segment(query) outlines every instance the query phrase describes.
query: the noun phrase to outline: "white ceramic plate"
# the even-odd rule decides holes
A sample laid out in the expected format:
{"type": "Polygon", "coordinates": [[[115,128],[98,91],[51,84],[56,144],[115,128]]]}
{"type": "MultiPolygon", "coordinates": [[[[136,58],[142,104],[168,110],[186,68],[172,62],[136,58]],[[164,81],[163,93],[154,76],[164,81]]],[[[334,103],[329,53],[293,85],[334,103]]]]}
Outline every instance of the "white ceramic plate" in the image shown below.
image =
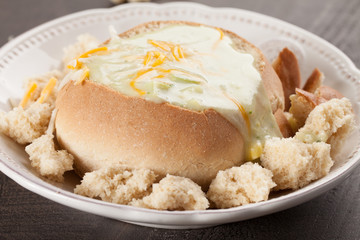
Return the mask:
{"type": "MultiPolygon", "coordinates": [[[[213,8],[193,3],[176,3],[160,4],[142,3],[123,5],[109,9],[96,9],[81,12],[62,17],[37,27],[23,34],[1,48],[0,53],[0,109],[9,110],[8,98],[13,97],[21,98],[23,93],[22,82],[24,78],[46,72],[51,69],[59,66],[63,47],[74,42],[77,35],[84,33],[90,33],[102,40],[108,39],[108,25],[113,25],[120,32],[141,23],[152,20],[182,20],[193,21],[222,27],[239,34],[261,48],[271,61],[281,49],[286,46],[293,50],[298,56],[301,67],[301,72],[304,77],[308,76],[315,66],[332,78],[326,79],[326,84],[334,87],[351,99],[356,114],[359,115],[360,83],[360,72],[354,65],[349,58],[334,46],[314,35],[295,26],[273,18],[256,13],[238,9],[224,8],[213,8]]],[[[41,179],[31,167],[23,147],[15,143],[7,137],[0,135],[0,170],[19,184],[31,191],[64,205],[95,214],[119,220],[142,225],[166,228],[198,228],[249,219],[279,211],[300,204],[317,196],[332,188],[348,176],[360,162],[359,143],[359,131],[357,130],[347,144],[341,156],[331,170],[329,175],[297,191],[273,195],[268,201],[235,208],[220,210],[190,211],[158,211],[114,204],[84,197],[71,193],[78,180],[73,174],[67,174],[65,183],[61,184],[41,179]]]]}

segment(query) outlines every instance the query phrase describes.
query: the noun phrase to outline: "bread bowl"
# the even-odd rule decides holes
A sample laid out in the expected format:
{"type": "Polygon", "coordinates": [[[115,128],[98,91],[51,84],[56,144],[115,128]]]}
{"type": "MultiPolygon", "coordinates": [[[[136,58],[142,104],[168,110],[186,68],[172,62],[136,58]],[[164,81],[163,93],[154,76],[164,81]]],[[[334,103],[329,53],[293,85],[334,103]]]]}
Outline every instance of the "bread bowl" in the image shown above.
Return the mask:
{"type": "Polygon", "coordinates": [[[143,24],[112,38],[93,51],[76,60],[70,67],[74,70],[68,74],[59,92],[56,102],[57,115],[55,122],[56,135],[59,144],[75,157],[74,167],[79,175],[115,164],[120,164],[126,167],[151,169],[160,176],[171,174],[190,178],[205,189],[219,171],[242,164],[246,159],[256,158],[256,148],[261,146],[266,136],[279,136],[280,132],[273,115],[278,109],[284,110],[284,96],[281,83],[275,72],[262,53],[253,45],[230,31],[189,22],[165,21],[157,21],[143,24]],[[121,81],[114,81],[121,66],[130,68],[121,81]],[[217,71],[209,72],[209,65],[217,71]],[[233,79],[245,79],[238,82],[233,79]],[[226,79],[226,83],[218,84],[226,79]]]}

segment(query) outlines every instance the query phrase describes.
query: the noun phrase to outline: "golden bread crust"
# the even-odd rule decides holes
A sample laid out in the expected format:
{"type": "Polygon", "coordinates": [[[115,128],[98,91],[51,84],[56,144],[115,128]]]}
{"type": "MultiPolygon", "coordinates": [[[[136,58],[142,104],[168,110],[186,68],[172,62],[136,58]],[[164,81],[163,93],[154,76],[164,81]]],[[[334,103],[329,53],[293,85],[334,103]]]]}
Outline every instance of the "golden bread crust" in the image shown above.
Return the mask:
{"type": "Polygon", "coordinates": [[[289,48],[284,48],[279,54],[278,58],[274,61],[272,66],[279,77],[281,81],[285,99],[285,111],[288,111],[290,107],[290,101],[289,99],[290,95],[295,94],[295,89],[300,87],[301,80],[299,67],[297,59],[293,52],[288,49],[289,48]]]}
{"type": "Polygon", "coordinates": [[[274,114],[275,119],[284,138],[288,138],[293,136],[294,134],[294,133],[289,122],[284,113],[281,109],[278,109],[274,114]]]}
{"type": "Polygon", "coordinates": [[[243,162],[243,140],[237,129],[223,117],[213,110],[207,110],[203,112],[192,111],[165,103],[161,104],[154,103],[140,98],[125,96],[107,87],[87,81],[81,85],[75,85],[70,81],[60,93],[57,100],[56,132],[60,145],[66,149],[76,157],[75,166],[80,173],[96,170],[104,166],[115,163],[120,163],[127,167],[144,168],[151,169],[160,175],[172,174],[189,177],[202,186],[208,185],[219,169],[225,169],[243,162]]]}
{"type": "Polygon", "coordinates": [[[303,87],[303,90],[311,93],[314,93],[316,89],[320,87],[322,84],[324,77],[323,73],[317,68],[315,68],[312,73],[309,77],[305,83],[303,87]]]}

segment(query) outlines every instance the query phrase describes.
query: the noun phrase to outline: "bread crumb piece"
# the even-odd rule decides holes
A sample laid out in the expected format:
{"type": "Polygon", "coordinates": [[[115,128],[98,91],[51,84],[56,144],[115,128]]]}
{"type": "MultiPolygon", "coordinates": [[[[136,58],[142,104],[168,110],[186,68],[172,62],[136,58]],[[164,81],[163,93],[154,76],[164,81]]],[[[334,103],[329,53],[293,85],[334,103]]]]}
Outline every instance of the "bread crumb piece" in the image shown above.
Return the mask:
{"type": "Polygon", "coordinates": [[[6,135],[12,138],[19,143],[22,144],[30,143],[37,138],[44,134],[48,126],[53,108],[53,106],[51,106],[47,103],[39,104],[41,103],[32,103],[28,108],[24,109],[21,107],[17,107],[7,113],[0,111],[0,131],[6,135]]]}
{"type": "Polygon", "coordinates": [[[267,200],[271,189],[277,185],[272,180],[272,172],[255,163],[248,162],[238,167],[233,167],[223,171],[219,171],[216,177],[212,182],[207,193],[208,198],[215,204],[217,208],[229,208],[267,200]]]}
{"type": "Polygon", "coordinates": [[[142,199],[131,202],[130,205],[147,208],[162,210],[204,210],[209,207],[209,203],[206,198],[205,194],[201,189],[201,187],[188,178],[170,175],[169,174],[158,183],[159,184],[154,184],[152,193],[142,199]]]}
{"type": "Polygon", "coordinates": [[[93,36],[89,34],[82,34],[77,37],[77,42],[64,48],[63,51],[63,64],[65,68],[64,72],[68,72],[71,70],[67,69],[67,64],[68,66],[69,62],[75,59],[85,52],[97,47],[100,43],[98,39],[93,36]]]}
{"type": "Polygon", "coordinates": [[[330,156],[330,145],[323,142],[317,142],[310,144],[305,143],[293,138],[286,138],[281,139],[277,138],[272,138],[265,142],[264,150],[261,156],[261,164],[266,168],[272,171],[274,182],[278,185],[273,189],[277,190],[288,189],[297,189],[303,187],[313,181],[323,177],[328,174],[333,164],[333,162],[330,156]]]}
{"type": "Polygon", "coordinates": [[[30,158],[31,164],[41,175],[53,180],[60,182],[64,181],[63,180],[63,173],[72,169],[74,157],[65,150],[56,151],[54,141],[54,135],[46,134],[36,139],[29,145],[24,150],[29,154],[30,158]]]}
{"type": "Polygon", "coordinates": [[[351,102],[346,97],[341,99],[333,99],[321,104],[316,107],[310,113],[306,121],[304,126],[296,133],[295,138],[306,143],[319,142],[328,142],[331,146],[331,155],[334,156],[341,148],[344,141],[346,137],[355,127],[355,116],[352,110],[351,102]]]}
{"type": "Polygon", "coordinates": [[[95,171],[86,173],[80,185],[77,185],[74,191],[77,194],[94,198],[100,198],[105,201],[121,204],[127,204],[134,199],[142,198],[149,193],[151,186],[156,179],[156,175],[153,171],[146,169],[131,169],[118,165],[114,165],[114,166],[102,168],[95,171]]]}

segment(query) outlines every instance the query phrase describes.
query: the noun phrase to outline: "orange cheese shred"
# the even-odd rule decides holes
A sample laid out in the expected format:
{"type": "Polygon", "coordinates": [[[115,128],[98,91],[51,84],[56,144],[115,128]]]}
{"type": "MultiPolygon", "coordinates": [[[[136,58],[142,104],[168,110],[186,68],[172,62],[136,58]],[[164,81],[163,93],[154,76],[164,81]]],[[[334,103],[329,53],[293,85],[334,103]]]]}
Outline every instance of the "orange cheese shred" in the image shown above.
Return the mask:
{"type": "Polygon", "coordinates": [[[83,71],[83,72],[80,77],[74,84],[75,85],[81,84],[86,78],[89,78],[89,74],[90,72],[88,68],[86,66],[83,71]]]}
{"type": "MultiPolygon", "coordinates": [[[[171,53],[174,58],[176,61],[180,61],[180,58],[184,58],[185,56],[182,48],[181,47],[181,46],[173,44],[174,43],[162,41],[148,40],[148,43],[167,52],[171,53]]],[[[149,56],[146,56],[144,63],[149,61],[149,56]]]]}
{"type": "Polygon", "coordinates": [[[220,35],[219,39],[214,43],[213,48],[214,49],[217,47],[221,40],[223,40],[224,36],[224,34],[222,30],[218,28],[215,29],[218,31],[219,31],[220,35]]]}
{"type": "Polygon", "coordinates": [[[178,47],[178,53],[180,58],[185,58],[185,55],[182,48],[180,47],[178,47]]]}
{"type": "Polygon", "coordinates": [[[155,60],[152,65],[152,67],[155,67],[162,64],[165,60],[166,58],[165,54],[162,53],[158,51],[148,51],[144,59],[143,63],[145,66],[148,65],[154,58],[155,60]]]}
{"type": "Polygon", "coordinates": [[[71,63],[67,65],[67,68],[73,70],[75,70],[80,63],[79,63],[77,59],[74,59],[74,60],[70,62],[71,63]]]}
{"type": "Polygon", "coordinates": [[[82,54],[77,58],[74,60],[76,61],[75,65],[70,65],[72,64],[67,65],[67,68],[74,70],[75,69],[81,68],[82,64],[78,59],[82,58],[86,58],[90,56],[89,55],[94,53],[103,51],[107,51],[109,49],[106,47],[100,47],[98,48],[92,49],[82,54]]]}
{"type": "Polygon", "coordinates": [[[159,65],[160,65],[165,61],[166,57],[163,53],[159,52],[155,52],[155,56],[156,58],[155,62],[151,65],[154,67],[158,66],[159,65]]]}
{"type": "Polygon", "coordinates": [[[152,45],[165,51],[171,51],[171,48],[168,43],[162,41],[148,40],[148,43],[152,45]]]}
{"type": "Polygon", "coordinates": [[[137,92],[141,95],[144,95],[146,92],[140,89],[139,89],[135,86],[136,80],[142,76],[143,75],[153,70],[153,68],[148,68],[150,69],[146,69],[138,71],[136,75],[130,82],[130,86],[137,92]]]}
{"type": "Polygon", "coordinates": [[[164,78],[166,76],[161,74],[159,75],[158,75],[154,78],[164,78]]]}
{"type": "Polygon", "coordinates": [[[153,53],[154,52],[150,51],[148,52],[147,52],[146,56],[145,56],[143,64],[146,65],[153,59],[153,53]]]}
{"type": "Polygon", "coordinates": [[[45,86],[41,92],[40,96],[37,101],[39,103],[43,103],[48,97],[51,93],[56,84],[57,80],[55,77],[52,77],[48,82],[46,86],[45,86]]]}
{"type": "Polygon", "coordinates": [[[224,35],[223,31],[219,28],[216,28],[217,32],[218,30],[220,34],[220,40],[222,40],[224,36],[224,35]]]}
{"type": "Polygon", "coordinates": [[[19,105],[19,107],[25,108],[25,107],[27,103],[31,97],[33,93],[36,90],[37,86],[37,85],[34,81],[29,87],[24,96],[22,100],[19,105]]]}
{"type": "Polygon", "coordinates": [[[165,73],[169,73],[174,70],[177,70],[175,69],[170,69],[156,68],[155,70],[159,71],[157,72],[165,73]]]}
{"type": "Polygon", "coordinates": [[[180,60],[176,53],[177,51],[177,47],[176,46],[171,49],[172,54],[174,57],[176,61],[180,61],[180,60]]]}
{"type": "Polygon", "coordinates": [[[106,51],[109,49],[106,47],[98,47],[100,48],[96,48],[88,51],[79,56],[78,59],[81,58],[86,58],[91,54],[102,51],[106,51]]]}

